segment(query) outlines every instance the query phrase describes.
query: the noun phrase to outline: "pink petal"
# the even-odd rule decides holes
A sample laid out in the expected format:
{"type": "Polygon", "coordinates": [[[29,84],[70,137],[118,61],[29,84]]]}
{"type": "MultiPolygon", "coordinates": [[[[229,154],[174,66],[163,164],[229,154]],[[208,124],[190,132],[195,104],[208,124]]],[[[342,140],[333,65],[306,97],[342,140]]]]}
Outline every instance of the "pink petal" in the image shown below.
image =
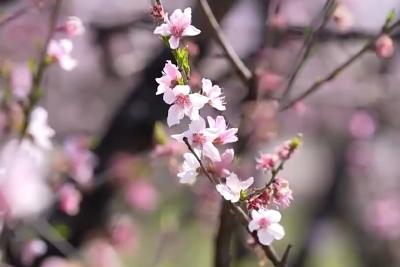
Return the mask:
{"type": "Polygon", "coordinates": [[[170,127],[179,123],[180,121],[184,116],[184,111],[177,105],[172,105],[169,109],[168,113],[167,122],[168,126],[170,127]]]}

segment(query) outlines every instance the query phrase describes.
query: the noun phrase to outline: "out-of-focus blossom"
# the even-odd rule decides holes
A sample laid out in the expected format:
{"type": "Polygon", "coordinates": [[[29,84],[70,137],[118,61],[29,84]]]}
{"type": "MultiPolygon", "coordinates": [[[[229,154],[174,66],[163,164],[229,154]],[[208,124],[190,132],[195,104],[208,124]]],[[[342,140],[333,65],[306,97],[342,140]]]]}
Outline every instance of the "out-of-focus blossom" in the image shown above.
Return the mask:
{"type": "Polygon", "coordinates": [[[259,91],[264,92],[266,93],[271,92],[277,89],[282,85],[283,81],[283,80],[282,76],[267,70],[268,71],[263,71],[257,76],[259,77],[258,82],[258,87],[259,91]]]}
{"type": "MultiPolygon", "coordinates": [[[[188,50],[189,56],[192,58],[198,56],[200,52],[200,49],[197,43],[192,41],[188,41],[186,44],[186,46],[188,50]]],[[[191,79],[193,78],[191,77],[190,77],[191,79]]],[[[192,77],[192,72],[191,75],[192,77]]]]}
{"type": "Polygon", "coordinates": [[[289,183],[287,180],[280,178],[276,178],[272,184],[273,192],[273,196],[272,200],[275,205],[281,208],[285,208],[289,207],[291,201],[293,200],[292,191],[289,187],[289,183]]]}
{"type": "Polygon", "coordinates": [[[96,162],[96,157],[93,152],[88,149],[88,143],[87,138],[79,136],[67,139],[64,145],[64,151],[68,161],[72,178],[74,178],[79,184],[84,185],[88,185],[92,181],[94,169],[96,162]]]}
{"type": "Polygon", "coordinates": [[[253,177],[248,178],[247,180],[241,181],[235,173],[231,173],[227,178],[226,176],[226,183],[224,184],[219,184],[215,186],[217,190],[224,198],[225,199],[234,203],[239,201],[241,196],[241,192],[247,189],[252,185],[254,181],[253,177]]]}
{"type": "Polygon", "coordinates": [[[79,213],[81,200],[82,200],[82,196],[79,190],[77,190],[75,186],[71,184],[65,184],[60,188],[59,193],[60,207],[62,211],[71,216],[77,215],[79,213]]]}
{"type": "Polygon", "coordinates": [[[70,16],[61,27],[58,28],[58,30],[63,32],[67,34],[67,35],[71,37],[80,35],[84,34],[85,30],[85,29],[82,22],[80,18],[74,16],[70,16]]]}
{"type": "Polygon", "coordinates": [[[30,240],[26,243],[24,245],[22,249],[21,260],[24,265],[31,266],[35,259],[38,257],[42,256],[47,250],[47,246],[45,242],[43,240],[39,239],[32,239],[34,240],[30,240]]]}
{"type": "Polygon", "coordinates": [[[158,85],[156,95],[163,94],[166,90],[174,88],[175,86],[179,84],[178,82],[182,77],[182,76],[177,66],[174,64],[169,60],[168,60],[165,65],[162,72],[162,77],[158,78],[156,78],[156,82],[160,85],[158,85]]]}
{"type": "Polygon", "coordinates": [[[48,172],[48,163],[44,152],[29,140],[19,140],[15,139],[7,142],[0,152],[0,192],[8,206],[9,212],[9,216],[13,218],[27,218],[32,217],[38,214],[50,205],[52,198],[52,194],[45,180],[48,172]]]}
{"type": "Polygon", "coordinates": [[[257,169],[261,169],[266,171],[270,170],[274,168],[279,159],[279,158],[277,155],[273,154],[267,154],[261,153],[259,157],[257,158],[256,159],[256,167],[257,169]]]}
{"type": "Polygon", "coordinates": [[[280,12],[271,16],[270,20],[268,22],[269,26],[275,29],[279,30],[283,30],[287,28],[288,24],[286,17],[280,12]]]}
{"type": "Polygon", "coordinates": [[[126,215],[122,216],[118,216],[113,219],[110,226],[110,232],[112,243],[116,248],[127,252],[132,253],[136,248],[138,244],[138,232],[134,223],[130,217],[126,215]]]}
{"type": "Polygon", "coordinates": [[[334,11],[332,16],[333,20],[337,26],[340,31],[345,31],[349,30],[350,26],[351,28],[353,24],[353,16],[345,5],[339,3],[334,11]]]}
{"type": "Polygon", "coordinates": [[[41,267],[72,267],[69,262],[65,259],[60,257],[57,257],[53,256],[55,257],[50,257],[46,258],[42,264],[41,263],[41,267]]]}
{"type": "Polygon", "coordinates": [[[180,179],[180,183],[185,184],[191,184],[195,183],[196,179],[199,174],[199,172],[200,164],[192,153],[186,153],[182,156],[184,157],[184,161],[182,165],[182,167],[180,171],[177,175],[180,179]]]}
{"type": "Polygon", "coordinates": [[[197,35],[202,32],[191,24],[191,18],[192,14],[191,8],[187,8],[183,11],[177,8],[172,14],[168,20],[167,14],[165,17],[165,22],[154,30],[154,34],[158,34],[162,36],[169,36],[169,42],[171,49],[176,49],[179,47],[180,39],[185,36],[193,36],[197,35]]]}
{"type": "Polygon", "coordinates": [[[251,215],[252,219],[249,224],[248,227],[251,232],[257,231],[257,236],[261,244],[265,245],[269,245],[275,240],[279,240],[283,238],[285,234],[284,228],[279,224],[281,219],[281,215],[278,211],[274,210],[262,209],[257,210],[252,210],[251,215]]]}
{"type": "Polygon", "coordinates": [[[354,113],[353,113],[350,119],[349,126],[349,131],[351,135],[355,138],[363,138],[363,139],[372,137],[374,134],[376,130],[376,124],[375,120],[368,112],[362,111],[358,111],[354,113]]]}
{"type": "Polygon", "coordinates": [[[203,93],[208,99],[208,103],[213,107],[216,109],[221,111],[226,110],[225,105],[225,98],[222,94],[222,89],[217,85],[212,85],[212,84],[211,80],[204,78],[202,80],[202,89],[203,93]]]}
{"type": "Polygon", "coordinates": [[[49,57],[60,65],[60,67],[67,71],[71,71],[73,69],[77,66],[77,61],[73,58],[71,57],[71,53],[73,49],[73,43],[68,39],[62,39],[60,40],[51,40],[48,46],[48,48],[47,52],[49,57]]]}
{"type": "Polygon", "coordinates": [[[26,100],[30,92],[32,84],[32,74],[29,68],[26,64],[21,64],[14,66],[14,67],[11,74],[11,86],[13,94],[16,98],[23,101],[26,100]]]}
{"type": "Polygon", "coordinates": [[[215,144],[225,144],[237,142],[238,138],[236,135],[239,129],[235,128],[228,128],[224,117],[222,116],[217,116],[216,119],[213,118],[209,116],[208,115],[207,119],[210,129],[216,130],[216,137],[214,141],[215,144]]]}
{"type": "Polygon", "coordinates": [[[155,157],[167,157],[176,156],[182,154],[186,149],[181,142],[177,142],[177,141],[173,139],[169,139],[166,144],[162,144],[156,145],[156,146],[152,154],[155,157]]]}
{"type": "Polygon", "coordinates": [[[232,162],[234,158],[234,150],[232,149],[226,149],[224,153],[222,154],[221,155],[221,161],[216,161],[212,162],[208,168],[208,171],[217,177],[225,177],[229,175],[230,173],[232,162]]]}
{"type": "Polygon", "coordinates": [[[164,101],[168,104],[172,104],[168,112],[167,122],[168,126],[172,126],[179,123],[182,118],[186,115],[192,120],[197,120],[200,118],[199,111],[208,101],[207,97],[201,95],[197,93],[190,94],[190,87],[186,85],[176,85],[173,89],[169,89],[164,92],[164,101]]]}
{"type": "Polygon", "coordinates": [[[200,118],[197,120],[193,120],[190,124],[188,130],[181,134],[172,135],[172,137],[182,142],[183,138],[187,138],[189,144],[193,146],[193,147],[202,151],[203,155],[209,158],[213,161],[220,161],[221,159],[220,155],[218,150],[213,143],[216,138],[216,132],[214,128],[206,128],[206,124],[204,119],[200,118]]]}
{"type": "Polygon", "coordinates": [[[112,160],[111,167],[111,172],[115,179],[119,181],[123,181],[135,177],[137,172],[136,169],[137,164],[138,165],[138,158],[128,153],[116,153],[118,154],[114,155],[112,160]]]}
{"type": "Polygon", "coordinates": [[[278,156],[280,160],[285,160],[289,159],[289,158],[291,154],[291,150],[290,141],[286,141],[285,143],[280,146],[276,149],[276,153],[278,156]]]}
{"type": "Polygon", "coordinates": [[[86,246],[85,254],[88,260],[88,265],[85,267],[123,267],[122,263],[115,249],[108,241],[101,239],[96,239],[89,242],[86,246]]]}
{"type": "Polygon", "coordinates": [[[152,184],[143,180],[140,180],[131,182],[127,185],[125,193],[125,197],[128,203],[133,207],[145,211],[150,212],[156,209],[159,202],[159,196],[158,192],[152,184]]]}
{"type": "Polygon", "coordinates": [[[375,51],[378,57],[385,59],[388,58],[392,57],[395,51],[395,48],[393,40],[389,35],[385,34],[383,34],[376,40],[375,45],[375,51]]]}
{"type": "Polygon", "coordinates": [[[28,135],[29,133],[33,138],[35,143],[40,147],[45,149],[49,149],[52,147],[51,138],[54,136],[55,132],[48,124],[47,120],[48,118],[48,114],[46,110],[42,107],[38,106],[31,112],[30,119],[27,131],[28,135]]]}

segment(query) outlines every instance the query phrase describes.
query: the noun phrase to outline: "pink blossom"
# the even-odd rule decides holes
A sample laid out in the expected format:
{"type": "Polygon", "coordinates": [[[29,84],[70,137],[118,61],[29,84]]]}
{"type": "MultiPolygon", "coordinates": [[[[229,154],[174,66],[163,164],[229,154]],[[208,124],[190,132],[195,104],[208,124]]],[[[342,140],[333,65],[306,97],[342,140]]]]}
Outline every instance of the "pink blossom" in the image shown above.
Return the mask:
{"type": "Polygon", "coordinates": [[[52,256],[54,257],[49,257],[45,259],[41,265],[41,267],[71,267],[69,263],[66,259],[59,257],[58,257],[52,256]]]}
{"type": "Polygon", "coordinates": [[[169,19],[167,15],[164,17],[165,21],[164,23],[156,28],[153,33],[158,34],[162,36],[170,36],[169,42],[171,49],[176,49],[179,47],[180,39],[185,36],[193,36],[197,35],[201,33],[201,31],[195,27],[191,25],[191,12],[192,14],[191,8],[187,8],[183,11],[177,8],[172,14],[169,19]]]}
{"type": "Polygon", "coordinates": [[[392,57],[395,51],[395,48],[394,43],[392,39],[389,35],[385,34],[383,34],[376,40],[375,45],[375,51],[378,56],[379,57],[384,59],[392,57]]]}
{"type": "Polygon", "coordinates": [[[230,173],[232,162],[234,158],[234,150],[232,149],[226,149],[224,153],[220,155],[222,156],[220,161],[215,161],[211,163],[208,169],[208,171],[214,174],[215,176],[220,177],[225,177],[229,175],[230,173]]]}
{"type": "Polygon", "coordinates": [[[273,200],[274,204],[278,206],[278,207],[285,208],[289,207],[291,201],[293,200],[292,191],[289,187],[289,183],[287,180],[280,178],[276,178],[273,183],[272,185],[273,191],[273,200]]]}
{"type": "Polygon", "coordinates": [[[21,65],[16,65],[13,69],[11,75],[11,85],[14,96],[20,100],[26,100],[30,92],[32,84],[32,74],[29,68],[26,64],[19,64],[21,65]]]}
{"type": "Polygon", "coordinates": [[[262,152],[258,158],[256,158],[256,168],[258,169],[262,169],[266,171],[273,169],[278,161],[278,156],[274,154],[264,154],[262,152]]]}
{"type": "Polygon", "coordinates": [[[38,106],[31,112],[29,124],[27,129],[27,133],[31,135],[35,143],[40,147],[45,149],[49,149],[52,147],[51,138],[54,136],[55,132],[48,124],[47,120],[48,118],[48,114],[46,110],[42,107],[38,106]]]}
{"type": "Polygon", "coordinates": [[[80,18],[74,16],[70,16],[64,24],[64,25],[59,28],[59,30],[64,32],[69,36],[71,37],[81,35],[85,32],[85,29],[81,20],[80,19],[80,18]]]}
{"type": "Polygon", "coordinates": [[[224,184],[220,184],[216,185],[216,188],[218,192],[222,195],[224,199],[230,201],[234,203],[239,201],[241,196],[241,192],[247,189],[252,185],[254,181],[254,180],[253,176],[244,181],[239,180],[238,176],[234,173],[230,173],[230,174],[226,179],[226,183],[224,184]]]}
{"type": "Polygon", "coordinates": [[[73,43],[68,39],[62,39],[60,40],[52,40],[49,44],[47,52],[49,57],[53,60],[57,62],[61,67],[62,68],[67,71],[71,71],[73,69],[77,66],[77,61],[71,57],[71,53],[73,49],[73,43]]]}
{"type": "Polygon", "coordinates": [[[261,92],[265,92],[267,93],[273,91],[277,89],[281,86],[283,82],[283,78],[279,75],[270,71],[263,71],[259,76],[258,84],[258,88],[261,92]]]}
{"type": "Polygon", "coordinates": [[[207,120],[210,128],[216,130],[216,138],[214,141],[215,144],[224,144],[233,143],[237,141],[238,139],[236,135],[239,129],[235,128],[230,128],[228,129],[225,119],[223,116],[218,116],[214,119],[208,115],[207,120]]]}
{"type": "Polygon", "coordinates": [[[167,90],[173,88],[180,83],[177,82],[182,78],[182,76],[177,66],[174,64],[169,60],[168,60],[165,65],[163,69],[163,76],[159,78],[156,78],[156,82],[160,85],[158,85],[156,95],[162,94],[167,90]]]}
{"type": "Polygon", "coordinates": [[[285,142],[283,144],[276,149],[276,153],[281,160],[285,160],[289,159],[291,152],[291,142],[290,140],[285,142]]]}
{"type": "Polygon", "coordinates": [[[200,116],[199,115],[199,110],[209,101],[206,97],[199,94],[195,93],[190,94],[190,87],[186,85],[176,85],[172,90],[168,89],[165,91],[163,99],[168,104],[172,104],[168,112],[167,122],[168,126],[177,125],[180,121],[186,115],[192,120],[198,120],[200,116]]]}
{"type": "Polygon", "coordinates": [[[141,210],[149,212],[154,211],[157,207],[159,200],[159,195],[157,191],[153,185],[143,180],[135,181],[128,184],[126,188],[125,195],[126,200],[130,204],[135,208],[141,209],[141,210]]]}
{"type": "Polygon", "coordinates": [[[196,179],[199,174],[200,164],[192,153],[185,153],[183,156],[185,160],[184,161],[181,168],[180,172],[176,175],[180,178],[180,183],[192,185],[196,182],[196,179]]]}
{"type": "Polygon", "coordinates": [[[165,15],[164,10],[162,5],[158,3],[156,3],[152,5],[152,8],[150,13],[153,18],[154,18],[156,22],[162,22],[164,19],[165,15]]]}
{"type": "Polygon", "coordinates": [[[222,94],[222,89],[217,85],[212,85],[212,83],[209,79],[203,78],[202,81],[202,89],[203,93],[208,99],[208,103],[213,107],[216,109],[221,111],[226,110],[225,105],[225,98],[222,94]]]}
{"type": "Polygon", "coordinates": [[[175,139],[181,141],[185,138],[187,138],[189,143],[195,148],[202,151],[203,155],[209,158],[213,161],[220,161],[221,159],[220,155],[218,150],[213,143],[217,136],[216,131],[212,128],[206,128],[206,123],[201,117],[197,120],[193,120],[190,124],[188,130],[181,134],[173,135],[171,136],[175,139]]]}
{"type": "Polygon", "coordinates": [[[64,184],[59,191],[60,207],[62,211],[71,216],[77,215],[79,213],[80,205],[80,204],[82,197],[81,192],[76,189],[74,185],[70,184],[64,184]]]}
{"type": "Polygon", "coordinates": [[[283,238],[285,234],[284,228],[279,224],[282,215],[278,212],[280,211],[264,209],[260,209],[258,210],[252,210],[251,215],[252,219],[249,224],[248,229],[252,232],[257,231],[257,236],[261,244],[266,245],[270,245],[274,239],[279,240],[283,238]]]}
{"type": "Polygon", "coordinates": [[[127,214],[122,216],[118,216],[112,220],[110,229],[111,235],[112,244],[119,249],[121,249],[130,253],[137,247],[138,239],[138,235],[137,231],[136,226],[132,220],[127,214]]]}
{"type": "Polygon", "coordinates": [[[337,26],[340,31],[347,31],[353,24],[353,16],[345,5],[339,3],[336,8],[332,15],[333,19],[337,26]]]}
{"type": "Polygon", "coordinates": [[[349,131],[353,137],[358,138],[368,138],[373,136],[376,130],[376,124],[375,120],[368,112],[362,111],[358,111],[353,113],[350,119],[349,127],[349,131]]]}
{"type": "Polygon", "coordinates": [[[122,263],[120,258],[117,253],[115,249],[110,242],[104,239],[97,238],[90,241],[86,246],[85,255],[88,260],[85,266],[90,267],[120,267],[124,266],[122,263]]]}
{"type": "Polygon", "coordinates": [[[286,29],[288,25],[288,22],[285,16],[280,12],[278,13],[273,15],[270,20],[269,23],[269,25],[275,29],[282,30],[286,29]]]}
{"type": "Polygon", "coordinates": [[[31,266],[33,262],[36,258],[41,256],[47,251],[47,247],[46,243],[42,240],[38,239],[34,239],[29,241],[25,244],[24,245],[22,249],[21,261],[22,261],[24,265],[31,266]]]}

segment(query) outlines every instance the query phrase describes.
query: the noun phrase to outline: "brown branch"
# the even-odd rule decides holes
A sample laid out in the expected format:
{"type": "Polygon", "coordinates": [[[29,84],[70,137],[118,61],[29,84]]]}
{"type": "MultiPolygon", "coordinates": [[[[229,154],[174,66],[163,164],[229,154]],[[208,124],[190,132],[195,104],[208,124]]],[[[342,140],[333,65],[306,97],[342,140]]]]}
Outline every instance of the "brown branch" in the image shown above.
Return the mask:
{"type": "Polygon", "coordinates": [[[312,22],[311,28],[311,32],[307,36],[304,42],[300,52],[296,61],[298,63],[294,67],[289,77],[287,86],[283,93],[282,98],[283,102],[289,95],[293,85],[301,69],[309,57],[311,51],[314,46],[315,42],[315,36],[319,34],[325,27],[330,18],[336,4],[334,0],[327,0],[318,17],[322,16],[322,20],[318,26],[319,19],[317,18],[313,24],[312,22]]]}
{"type": "Polygon", "coordinates": [[[288,109],[298,102],[320,89],[323,85],[330,81],[334,79],[340,74],[349,66],[362,56],[362,55],[373,47],[376,40],[381,35],[385,33],[386,34],[392,35],[395,30],[400,26],[400,19],[393,24],[389,27],[383,27],[380,33],[375,37],[369,41],[356,53],[329,73],[328,75],[312,84],[308,89],[288,103],[284,105],[280,108],[280,112],[288,109]]]}

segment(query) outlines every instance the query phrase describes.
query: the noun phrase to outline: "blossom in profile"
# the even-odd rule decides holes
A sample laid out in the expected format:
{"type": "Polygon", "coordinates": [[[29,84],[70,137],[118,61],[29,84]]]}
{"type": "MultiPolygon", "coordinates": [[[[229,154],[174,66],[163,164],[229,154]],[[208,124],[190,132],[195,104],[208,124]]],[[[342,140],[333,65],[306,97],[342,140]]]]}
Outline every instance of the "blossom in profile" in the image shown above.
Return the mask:
{"type": "Polygon", "coordinates": [[[216,185],[216,188],[219,193],[223,196],[225,200],[232,201],[230,202],[234,203],[239,201],[241,196],[241,192],[247,189],[252,185],[254,181],[253,177],[248,178],[247,180],[241,181],[235,173],[231,173],[227,178],[226,176],[226,181],[224,184],[220,184],[216,185]]]}
{"type": "Polygon", "coordinates": [[[281,219],[281,215],[279,211],[274,210],[264,209],[255,210],[253,209],[251,213],[252,220],[249,222],[248,229],[252,232],[257,231],[257,236],[261,244],[265,245],[269,245],[275,240],[279,240],[283,238],[285,234],[284,228],[279,224],[281,219]]]}
{"type": "Polygon", "coordinates": [[[256,159],[256,169],[260,169],[268,171],[274,168],[279,159],[279,158],[277,155],[273,154],[267,154],[261,153],[259,157],[257,158],[256,159]]]}
{"type": "Polygon", "coordinates": [[[27,129],[27,133],[31,135],[35,143],[40,147],[45,149],[49,149],[52,147],[51,138],[54,136],[55,132],[48,124],[48,114],[46,110],[42,107],[38,106],[31,112],[29,124],[27,129]]]}
{"type": "Polygon", "coordinates": [[[47,53],[51,60],[52,60],[56,62],[60,65],[60,67],[67,71],[71,71],[72,70],[77,66],[77,60],[73,58],[72,59],[71,53],[73,49],[73,43],[68,39],[63,39],[59,40],[51,40],[48,46],[47,53]]]}
{"type": "Polygon", "coordinates": [[[212,84],[211,80],[204,78],[202,80],[202,89],[203,93],[208,99],[208,101],[209,105],[216,109],[221,111],[226,110],[225,103],[225,98],[222,93],[222,89],[217,85],[212,85],[212,84]]]}
{"type": "Polygon", "coordinates": [[[192,153],[186,153],[182,156],[184,157],[184,161],[182,165],[182,167],[180,171],[177,175],[180,179],[180,183],[185,184],[190,184],[188,185],[194,184],[199,173],[200,164],[192,153]]]}
{"type": "Polygon", "coordinates": [[[156,82],[160,85],[158,85],[156,95],[162,94],[167,90],[175,87],[175,86],[179,84],[178,82],[182,77],[182,76],[177,66],[174,64],[169,60],[168,60],[165,65],[162,72],[162,77],[158,78],[156,78],[156,82]]]}
{"type": "Polygon", "coordinates": [[[158,34],[162,36],[169,37],[169,44],[171,49],[177,49],[179,46],[181,38],[185,36],[196,36],[202,32],[191,24],[191,20],[192,14],[191,8],[187,8],[183,11],[180,9],[176,9],[172,14],[168,20],[167,14],[164,18],[164,23],[159,26],[154,30],[153,34],[158,34]]]}
{"type": "Polygon", "coordinates": [[[197,120],[200,118],[199,111],[208,101],[207,97],[201,95],[197,93],[190,93],[190,87],[186,85],[178,85],[171,89],[167,89],[164,94],[163,98],[166,103],[171,105],[168,112],[167,122],[168,126],[179,124],[180,120],[186,115],[192,120],[197,120]]]}
{"type": "Polygon", "coordinates": [[[382,34],[375,42],[375,51],[378,57],[385,59],[388,58],[392,57],[395,51],[395,48],[393,40],[389,35],[385,34],[382,34]]]}
{"type": "Polygon", "coordinates": [[[237,141],[238,141],[238,137],[236,135],[239,129],[235,128],[228,128],[224,117],[222,116],[217,116],[215,119],[209,116],[208,115],[207,120],[210,128],[216,131],[216,137],[214,141],[215,144],[223,144],[233,143],[237,141]]]}

